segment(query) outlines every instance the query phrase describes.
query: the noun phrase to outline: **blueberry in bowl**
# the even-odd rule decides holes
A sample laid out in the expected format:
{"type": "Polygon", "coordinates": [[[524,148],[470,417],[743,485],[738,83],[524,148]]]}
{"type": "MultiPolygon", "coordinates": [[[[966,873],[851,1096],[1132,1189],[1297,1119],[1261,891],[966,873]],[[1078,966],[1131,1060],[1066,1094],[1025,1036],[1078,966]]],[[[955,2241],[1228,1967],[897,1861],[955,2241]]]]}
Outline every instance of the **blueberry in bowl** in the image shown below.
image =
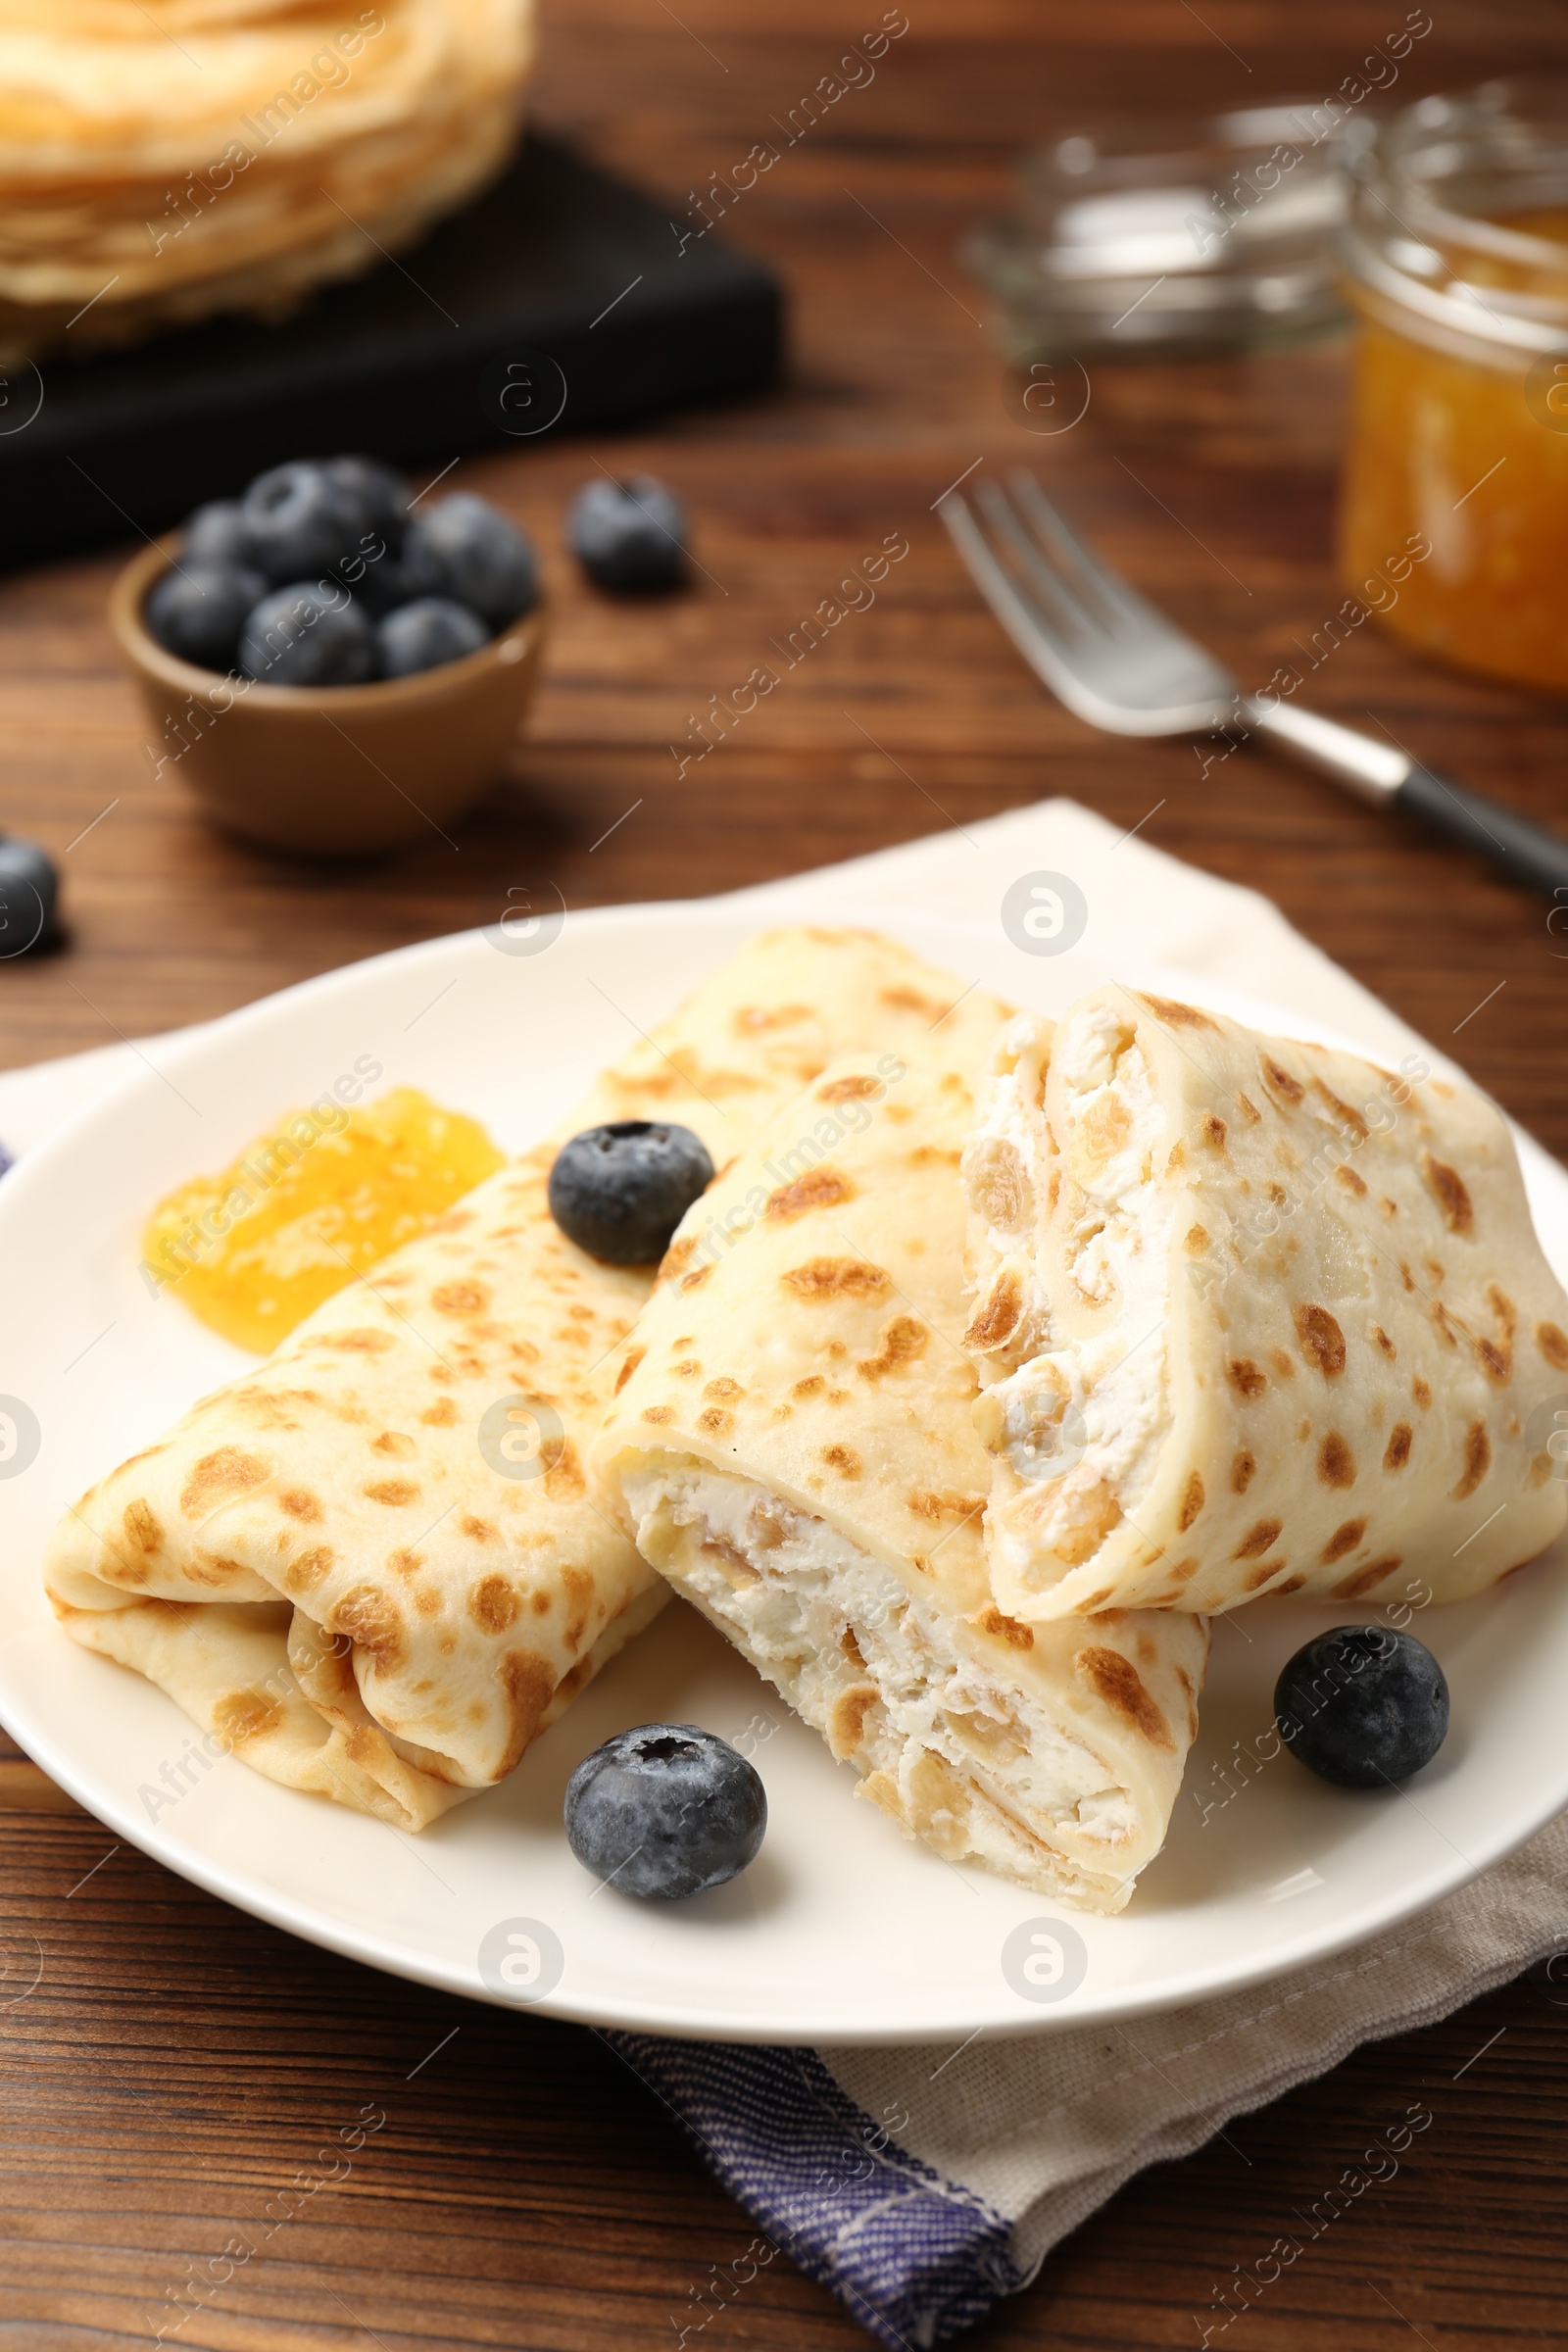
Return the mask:
{"type": "Polygon", "coordinates": [[[660,1723],[619,1733],[579,1763],[568,1779],[563,1816],[569,1846],[579,1863],[622,1893],[645,1899],[677,1900],[725,1884],[751,1864],[761,1844],[767,1822],[766,1792],[754,1767],[722,1739],[694,1725],[660,1723]]]}
{"type": "Polygon", "coordinates": [[[671,1123],[626,1119],[582,1131],[560,1149],[552,1167],[547,1190],[551,1214],[560,1230],[590,1255],[613,1264],[652,1264],[662,1256],[684,1213],[713,1180],[713,1163],[704,1144],[690,1129],[671,1123]]]}
{"type": "Polygon", "coordinates": [[[52,860],[38,845],[16,836],[0,836],[0,961],[51,949],[60,942],[58,877],[52,860]]]}
{"type": "Polygon", "coordinates": [[[327,858],[368,857],[446,829],[503,771],[535,685],[545,618],[532,546],[513,522],[483,502],[459,493],[424,511],[395,469],[368,456],[345,456],[274,466],[240,494],[198,507],[184,528],[135,557],[112,592],[109,619],[148,715],[143,752],[155,778],[186,785],[215,821],[268,847],[327,858]]]}
{"type": "Polygon", "coordinates": [[[645,595],[680,584],[686,569],[686,523],[683,504],[663,483],[649,475],[633,475],[623,482],[603,474],[589,481],[573,498],[567,520],[567,542],[593,583],[612,593],[645,595]]]}
{"type": "Polygon", "coordinates": [[[1276,1722],[1282,1738],[1298,1759],[1317,1776],[1345,1788],[1387,1788],[1405,1780],[1433,1759],[1447,1734],[1450,1708],[1448,1686],[1440,1664],[1424,1644],[1406,1632],[1377,1624],[1336,1627],[1303,1645],[1285,1665],[1275,1690],[1276,1722]]]}

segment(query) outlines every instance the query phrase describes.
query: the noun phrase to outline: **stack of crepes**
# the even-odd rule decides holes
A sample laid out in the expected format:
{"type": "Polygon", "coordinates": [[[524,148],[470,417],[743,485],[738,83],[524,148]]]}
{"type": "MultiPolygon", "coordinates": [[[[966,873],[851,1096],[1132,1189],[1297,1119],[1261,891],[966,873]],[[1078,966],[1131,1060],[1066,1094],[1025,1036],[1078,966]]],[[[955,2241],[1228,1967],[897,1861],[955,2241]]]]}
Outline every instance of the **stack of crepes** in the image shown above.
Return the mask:
{"type": "Polygon", "coordinates": [[[315,284],[363,272],[412,241],[494,175],[513,148],[533,43],[533,0],[0,0],[0,365],[95,342],[129,340],[155,327],[231,310],[282,311],[315,284]]]}

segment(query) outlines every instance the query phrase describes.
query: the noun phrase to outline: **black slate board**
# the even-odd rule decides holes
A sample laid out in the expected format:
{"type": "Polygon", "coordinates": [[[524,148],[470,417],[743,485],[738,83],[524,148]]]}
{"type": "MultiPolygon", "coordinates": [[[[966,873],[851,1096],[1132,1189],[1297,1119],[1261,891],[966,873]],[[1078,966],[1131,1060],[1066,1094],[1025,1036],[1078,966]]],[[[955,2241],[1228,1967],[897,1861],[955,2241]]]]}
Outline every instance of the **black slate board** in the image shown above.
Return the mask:
{"type": "Polygon", "coordinates": [[[733,397],[764,386],[776,375],[782,349],[782,300],[772,271],[710,235],[680,243],[664,212],[553,140],[530,133],[508,174],[416,249],[360,279],[325,289],[280,325],[232,318],[163,336],[126,351],[41,364],[42,402],[31,421],[7,433],[4,422],[37,404],[40,371],[13,369],[0,415],[0,565],[12,566],[173,525],[205,498],[234,494],[256,471],[292,457],[353,449],[432,468],[480,446],[525,446],[552,433],[621,427],[677,407],[733,397]]]}

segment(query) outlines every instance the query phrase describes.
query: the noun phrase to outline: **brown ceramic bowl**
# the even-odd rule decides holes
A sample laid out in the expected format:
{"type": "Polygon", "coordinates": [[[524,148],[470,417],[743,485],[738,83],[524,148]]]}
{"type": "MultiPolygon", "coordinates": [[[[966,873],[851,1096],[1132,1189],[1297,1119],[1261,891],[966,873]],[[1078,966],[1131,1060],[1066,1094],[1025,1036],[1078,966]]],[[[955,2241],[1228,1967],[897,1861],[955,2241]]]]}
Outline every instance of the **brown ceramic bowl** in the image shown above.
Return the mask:
{"type": "Polygon", "coordinates": [[[177,550],[177,535],[151,544],[124,568],[110,595],[109,619],[123,659],[137,684],[153,730],[148,749],[156,774],[172,773],[188,786],[214,822],[271,848],[321,857],[349,858],[385,852],[445,827],[462,814],[499,775],[534,690],[545,624],[542,603],[472,655],[406,678],[358,686],[296,688],[234,680],[182,662],[155,642],[142,620],[145,598],[177,550]]]}

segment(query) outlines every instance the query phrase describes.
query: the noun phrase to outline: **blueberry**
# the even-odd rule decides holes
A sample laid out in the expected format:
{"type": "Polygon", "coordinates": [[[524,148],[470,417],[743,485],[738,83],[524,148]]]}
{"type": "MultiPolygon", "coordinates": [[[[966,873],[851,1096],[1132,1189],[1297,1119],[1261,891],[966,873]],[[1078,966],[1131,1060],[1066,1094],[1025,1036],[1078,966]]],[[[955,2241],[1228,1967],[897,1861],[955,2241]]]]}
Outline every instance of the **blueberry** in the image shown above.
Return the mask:
{"type": "Polygon", "coordinates": [[[423,597],[402,606],[380,621],[375,632],[381,674],[390,678],[433,668],[472,653],[489,641],[489,631],[471,612],[447,598],[423,597]]]}
{"type": "Polygon", "coordinates": [[[628,1119],[583,1131],[564,1145],[557,1155],[549,1180],[549,1207],[560,1230],[591,1255],[614,1264],[650,1264],[662,1257],[683,1214],[713,1179],[713,1162],[698,1136],[683,1126],[628,1119]]]}
{"type": "Polygon", "coordinates": [[[270,684],[302,687],[359,684],[375,676],[375,639],[370,621],[340,589],[324,591],[315,582],[299,581],[272,591],[258,603],[246,620],[238,648],[238,666],[245,676],[270,684]]]}
{"type": "Polygon", "coordinates": [[[160,645],[180,659],[209,669],[226,672],[233,666],[240,633],[247,617],[267,592],[267,582],[257,571],[205,561],[185,562],[162,574],[147,598],[143,613],[148,630],[160,645]]]}
{"type": "Polygon", "coordinates": [[[36,844],[15,837],[0,837],[0,960],[53,945],[58,935],[58,881],[52,861],[36,844]]]}
{"type": "Polygon", "coordinates": [[[327,461],[324,470],[357,501],[363,527],[376,533],[394,557],[401,551],[409,520],[409,492],[407,482],[394,470],[376,460],[352,454],[327,461]]]}
{"type": "Polygon", "coordinates": [[[404,560],[415,594],[450,598],[476,612],[495,630],[531,609],[538,597],[537,563],[531,542],[504,515],[476,495],[459,492],[444,499],[412,521],[404,547],[404,560]]]}
{"type": "Polygon", "coordinates": [[[361,551],[361,542],[370,526],[362,488],[338,475],[330,464],[299,460],[263,473],[248,487],[241,506],[251,562],[274,587],[324,573],[361,551]]]}
{"type": "Polygon", "coordinates": [[[250,563],[249,546],[241,503],[235,499],[206,503],[192,514],[183,526],[181,555],[187,564],[212,564],[230,568],[246,566],[250,563]]]}
{"type": "Polygon", "coordinates": [[[682,578],[685,566],[685,512],[681,501],[663,484],[648,475],[633,475],[623,483],[602,475],[590,481],[575,496],[568,514],[567,542],[594,583],[613,592],[643,592],[670,587],[682,578]]]}
{"type": "Polygon", "coordinates": [[[752,1765],[720,1738],[690,1724],[654,1724],[618,1734],[579,1763],[568,1780],[563,1813],[567,1839],[576,1860],[623,1892],[645,1898],[678,1899],[723,1884],[749,1866],[761,1844],[768,1818],[763,1785],[752,1765]]]}
{"type": "Polygon", "coordinates": [[[1376,1789],[1402,1781],[1428,1763],[1441,1747],[1449,1724],[1449,1691],[1441,1666],[1419,1640],[1386,1625],[1340,1626],[1308,1642],[1292,1657],[1278,1679],[1274,1699],[1278,1730],[1298,1759],[1318,1776],[1341,1787],[1376,1789]]]}
{"type": "Polygon", "coordinates": [[[362,557],[352,558],[341,564],[333,576],[349,589],[355,603],[374,621],[413,599],[415,592],[400,559],[387,552],[378,556],[373,552],[377,543],[372,533],[370,549],[362,557]]]}

